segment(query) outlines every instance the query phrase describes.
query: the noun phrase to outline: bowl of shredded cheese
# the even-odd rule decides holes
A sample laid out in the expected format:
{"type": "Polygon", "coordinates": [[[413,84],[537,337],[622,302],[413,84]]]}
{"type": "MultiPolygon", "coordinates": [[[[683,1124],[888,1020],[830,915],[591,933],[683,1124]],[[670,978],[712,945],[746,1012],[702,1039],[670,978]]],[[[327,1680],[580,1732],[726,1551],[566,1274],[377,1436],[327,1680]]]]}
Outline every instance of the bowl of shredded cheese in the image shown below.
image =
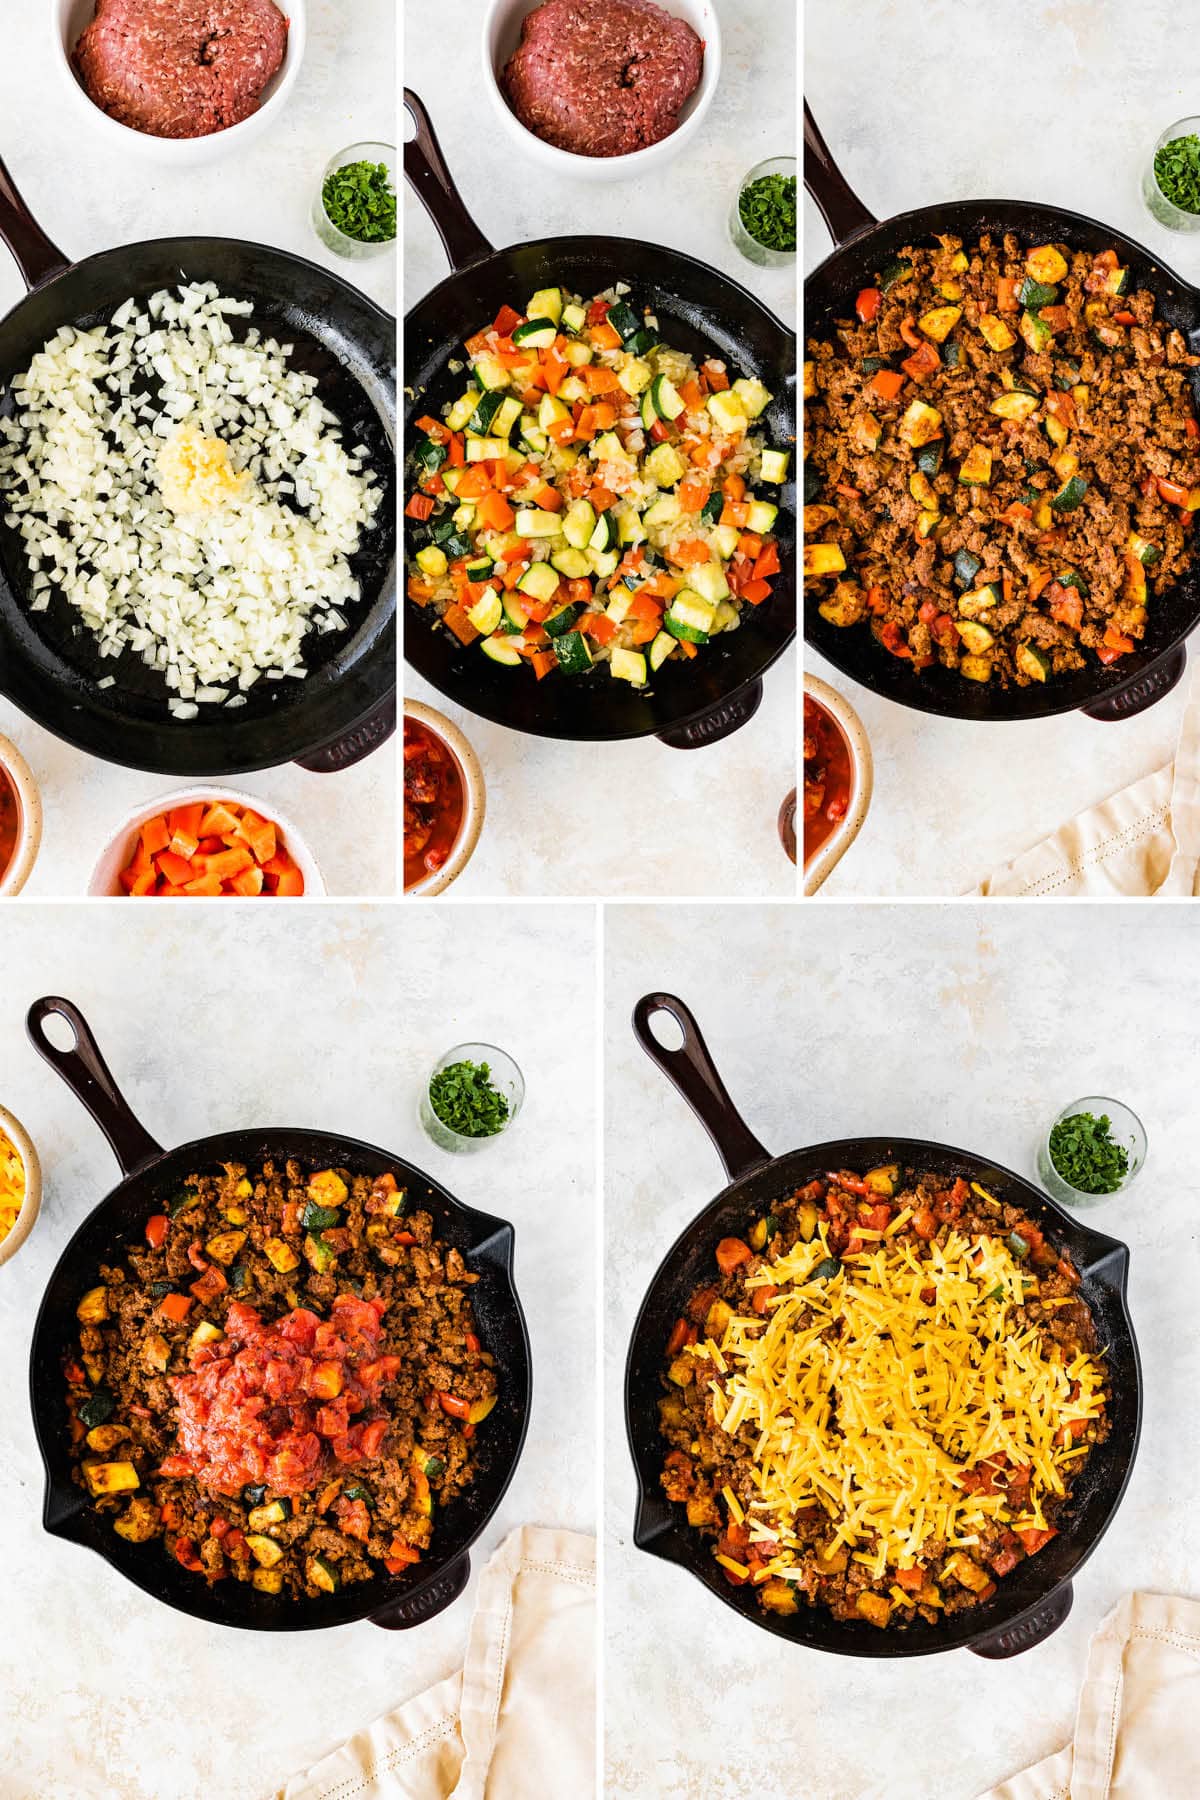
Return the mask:
{"type": "Polygon", "coordinates": [[[30,1233],[39,1211],[41,1195],[41,1173],[36,1151],[25,1129],[12,1113],[0,1105],[0,1265],[14,1256],[30,1233]]]}

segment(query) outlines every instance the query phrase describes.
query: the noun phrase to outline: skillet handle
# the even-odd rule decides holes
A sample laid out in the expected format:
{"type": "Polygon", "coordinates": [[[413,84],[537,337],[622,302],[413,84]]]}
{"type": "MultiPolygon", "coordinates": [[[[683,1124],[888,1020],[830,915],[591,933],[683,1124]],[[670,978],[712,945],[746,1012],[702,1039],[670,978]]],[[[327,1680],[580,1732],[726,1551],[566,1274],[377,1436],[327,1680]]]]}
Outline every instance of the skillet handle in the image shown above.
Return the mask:
{"type": "Polygon", "coordinates": [[[1085,715],[1100,722],[1117,722],[1137,715],[1162,699],[1178,684],[1185,671],[1187,656],[1186,645],[1179,645],[1154,665],[1140,678],[1108,699],[1083,708],[1085,715]]]}
{"type": "Polygon", "coordinates": [[[71,266],[69,259],[45,234],[30,212],[2,161],[0,161],[0,237],[9,248],[19,268],[27,289],[31,291],[71,266]]]}
{"type": "Polygon", "coordinates": [[[635,1006],[632,1021],[635,1036],[652,1061],[664,1072],[701,1121],[715,1146],[731,1181],[771,1159],[769,1153],[750,1131],[734,1105],[715,1066],[694,1016],[682,1001],[669,993],[656,992],[642,997],[635,1006]],[[683,1031],[683,1044],[677,1049],[666,1049],[650,1031],[650,1022],[657,1013],[667,1013],[683,1031]]]}
{"type": "Polygon", "coordinates": [[[371,1623],[388,1630],[406,1630],[422,1624],[448,1608],[464,1591],[470,1575],[470,1558],[465,1554],[437,1578],[408,1597],[402,1596],[369,1616],[371,1623]]]}
{"type": "Polygon", "coordinates": [[[804,106],[804,181],[832,236],[835,247],[839,247],[878,222],[850,187],[830,153],[806,100],[804,106]]]}
{"type": "Polygon", "coordinates": [[[453,269],[457,271],[491,254],[494,247],[481,233],[468,212],[447,167],[427,109],[414,91],[406,87],[404,91],[405,104],[416,126],[415,137],[404,144],[404,167],[406,178],[435,225],[453,269]]]}
{"type": "Polygon", "coordinates": [[[322,774],[335,773],[350,767],[369,756],[394,734],[397,722],[397,703],[394,689],[362,720],[332,742],[305,756],[296,759],[297,765],[310,772],[322,774]]]}
{"type": "Polygon", "coordinates": [[[1043,1606],[1013,1627],[970,1645],[972,1653],[989,1660],[1007,1659],[1034,1647],[1050,1636],[1063,1624],[1070,1613],[1073,1601],[1073,1587],[1068,1581],[1053,1592],[1043,1606]]]}
{"type": "Polygon", "coordinates": [[[745,725],[757,712],[763,697],[762,680],[755,680],[722,702],[711,711],[681,726],[659,734],[659,741],[670,747],[678,749],[695,749],[719,741],[745,725]]]}
{"type": "Polygon", "coordinates": [[[60,997],[45,997],[34,1002],[27,1014],[27,1033],[36,1050],[64,1079],[100,1127],[115,1154],[124,1176],[135,1173],[163,1155],[162,1148],[144,1129],[119,1091],[84,1017],[72,1003],[60,997]],[[52,1016],[63,1018],[71,1028],[75,1042],[70,1050],[59,1050],[46,1035],[43,1021],[52,1016]]]}

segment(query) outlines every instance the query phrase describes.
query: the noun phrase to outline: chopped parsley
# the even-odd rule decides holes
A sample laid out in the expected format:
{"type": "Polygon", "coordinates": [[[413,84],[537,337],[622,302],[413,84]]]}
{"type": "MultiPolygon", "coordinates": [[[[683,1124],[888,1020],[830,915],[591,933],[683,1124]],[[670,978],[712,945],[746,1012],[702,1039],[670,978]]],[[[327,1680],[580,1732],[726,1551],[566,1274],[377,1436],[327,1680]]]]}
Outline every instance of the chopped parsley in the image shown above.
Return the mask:
{"type": "Polygon", "coordinates": [[[508,1098],[492,1085],[488,1063],[476,1064],[465,1060],[451,1064],[437,1072],[429,1082],[429,1100],[434,1112],[443,1123],[461,1136],[472,1138],[489,1137],[503,1130],[508,1120],[509,1108],[508,1098]]]}
{"type": "Polygon", "coordinates": [[[378,243],[393,240],[396,235],[396,195],[385,164],[361,160],[341,166],[325,178],[322,191],[323,206],[330,221],[345,235],[359,242],[378,243]]]}
{"type": "Polygon", "coordinates": [[[1116,1192],[1121,1186],[1129,1170],[1128,1150],[1110,1137],[1111,1121],[1107,1114],[1097,1118],[1089,1113],[1080,1113],[1061,1120],[1052,1128],[1049,1139],[1050,1156],[1056,1171],[1077,1191],[1089,1194],[1108,1194],[1116,1192]]]}
{"type": "Polygon", "coordinates": [[[769,174],[749,183],[740,191],[738,209],[742,224],[751,237],[766,248],[780,252],[794,252],[796,248],[797,177],[769,174]]]}
{"type": "Polygon", "coordinates": [[[1154,173],[1161,192],[1178,208],[1189,213],[1200,214],[1200,137],[1193,133],[1169,141],[1158,150],[1154,159],[1154,173]]]}

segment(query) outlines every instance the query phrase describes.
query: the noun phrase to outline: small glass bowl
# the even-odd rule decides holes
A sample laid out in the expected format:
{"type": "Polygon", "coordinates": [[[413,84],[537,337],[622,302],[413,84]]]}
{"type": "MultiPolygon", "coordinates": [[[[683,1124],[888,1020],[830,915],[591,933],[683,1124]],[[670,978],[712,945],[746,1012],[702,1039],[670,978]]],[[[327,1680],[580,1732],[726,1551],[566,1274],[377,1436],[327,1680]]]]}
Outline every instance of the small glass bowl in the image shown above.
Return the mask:
{"type": "Polygon", "coordinates": [[[797,251],[778,251],[761,244],[749,234],[742,221],[739,206],[741,194],[746,187],[759,178],[774,174],[793,178],[797,176],[797,161],[795,157],[778,157],[761,161],[748,171],[738,185],[729,214],[729,232],[734,245],[747,260],[761,267],[783,267],[795,262],[797,251]]]}
{"type": "Polygon", "coordinates": [[[1142,178],[1142,194],[1148,209],[1153,217],[1168,229],[1184,232],[1200,232],[1200,213],[1193,213],[1177,207],[1163,192],[1158,183],[1154,167],[1154,161],[1158,151],[1166,144],[1178,138],[1193,135],[1200,135],[1200,117],[1189,117],[1180,120],[1163,131],[1157,139],[1142,178]]]}
{"type": "Polygon", "coordinates": [[[1040,1143],[1037,1156],[1037,1174],[1050,1197],[1073,1208],[1085,1208],[1101,1203],[1127,1191],[1144,1165],[1147,1153],[1146,1133],[1140,1121],[1130,1108],[1110,1097],[1089,1096],[1074,1101],[1059,1112],[1040,1143]],[[1051,1130],[1063,1120],[1081,1113],[1089,1113],[1098,1119],[1106,1114],[1110,1122],[1110,1137],[1129,1151],[1129,1167],[1120,1187],[1110,1193],[1094,1194],[1078,1190],[1060,1174],[1052,1159],[1049,1142],[1051,1130]]]}
{"type": "Polygon", "coordinates": [[[325,183],[329,176],[348,164],[363,161],[386,165],[390,186],[395,193],[397,164],[395,145],[375,142],[360,142],[347,147],[330,160],[323,171],[314,196],[310,217],[311,224],[319,240],[334,253],[349,259],[363,260],[394,251],[396,243],[395,235],[385,240],[366,242],[352,238],[341,230],[330,218],[325,208],[323,196],[325,183]]]}
{"type": "Polygon", "coordinates": [[[486,1043],[462,1043],[453,1047],[441,1056],[430,1071],[418,1105],[419,1122],[433,1143],[452,1154],[472,1153],[494,1143],[510,1129],[520,1112],[525,1094],[524,1080],[518,1065],[503,1049],[486,1043]],[[508,1101],[508,1117],[499,1131],[485,1137],[470,1137],[462,1135],[444,1123],[433,1109],[428,1089],[435,1077],[450,1064],[463,1061],[488,1065],[490,1082],[508,1101]]]}

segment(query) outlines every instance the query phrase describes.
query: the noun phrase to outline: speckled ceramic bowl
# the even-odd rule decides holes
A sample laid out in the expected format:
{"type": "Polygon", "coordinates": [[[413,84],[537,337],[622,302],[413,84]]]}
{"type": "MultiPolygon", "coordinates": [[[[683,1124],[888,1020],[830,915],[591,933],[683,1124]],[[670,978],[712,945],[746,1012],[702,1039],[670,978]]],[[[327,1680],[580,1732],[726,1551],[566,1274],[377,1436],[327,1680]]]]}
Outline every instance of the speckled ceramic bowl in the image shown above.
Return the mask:
{"type": "Polygon", "coordinates": [[[139,829],[161,812],[200,801],[213,802],[220,800],[253,810],[276,826],[280,839],[303,875],[305,887],[303,899],[324,897],[326,888],[314,855],[290,819],[264,797],[209,783],[181,788],[138,806],[130,811],[107,842],[94,867],[87,891],[89,896],[124,897],[119,875],[135,852],[139,829]]]}
{"type": "Polygon", "coordinates": [[[486,809],[486,789],[481,765],[471,745],[456,725],[442,713],[417,700],[405,699],[404,714],[420,724],[449,750],[458,768],[464,791],[464,811],[459,830],[444,864],[438,871],[405,888],[405,897],[432,897],[441,893],[461,874],[474,851],[484,824],[486,809]]]}
{"type": "Polygon", "coordinates": [[[804,895],[810,896],[816,893],[853,842],[864,822],[873,793],[873,764],[870,746],[864,726],[856,711],[842,695],[818,677],[805,673],[804,690],[833,720],[849,748],[852,775],[850,799],[845,816],[826,841],[804,865],[804,895]]]}
{"type": "Polygon", "coordinates": [[[19,893],[31,874],[40,846],[42,830],[42,809],[39,791],[31,770],[16,746],[6,737],[0,736],[0,763],[17,797],[19,826],[15,850],[7,866],[0,874],[0,896],[10,896],[19,893]]]}
{"type": "Polygon", "coordinates": [[[39,1213],[42,1189],[40,1163],[32,1141],[20,1121],[0,1104],[0,1129],[9,1139],[20,1155],[24,1168],[25,1181],[23,1202],[14,1226],[0,1242],[0,1266],[14,1256],[28,1237],[39,1213]]]}

